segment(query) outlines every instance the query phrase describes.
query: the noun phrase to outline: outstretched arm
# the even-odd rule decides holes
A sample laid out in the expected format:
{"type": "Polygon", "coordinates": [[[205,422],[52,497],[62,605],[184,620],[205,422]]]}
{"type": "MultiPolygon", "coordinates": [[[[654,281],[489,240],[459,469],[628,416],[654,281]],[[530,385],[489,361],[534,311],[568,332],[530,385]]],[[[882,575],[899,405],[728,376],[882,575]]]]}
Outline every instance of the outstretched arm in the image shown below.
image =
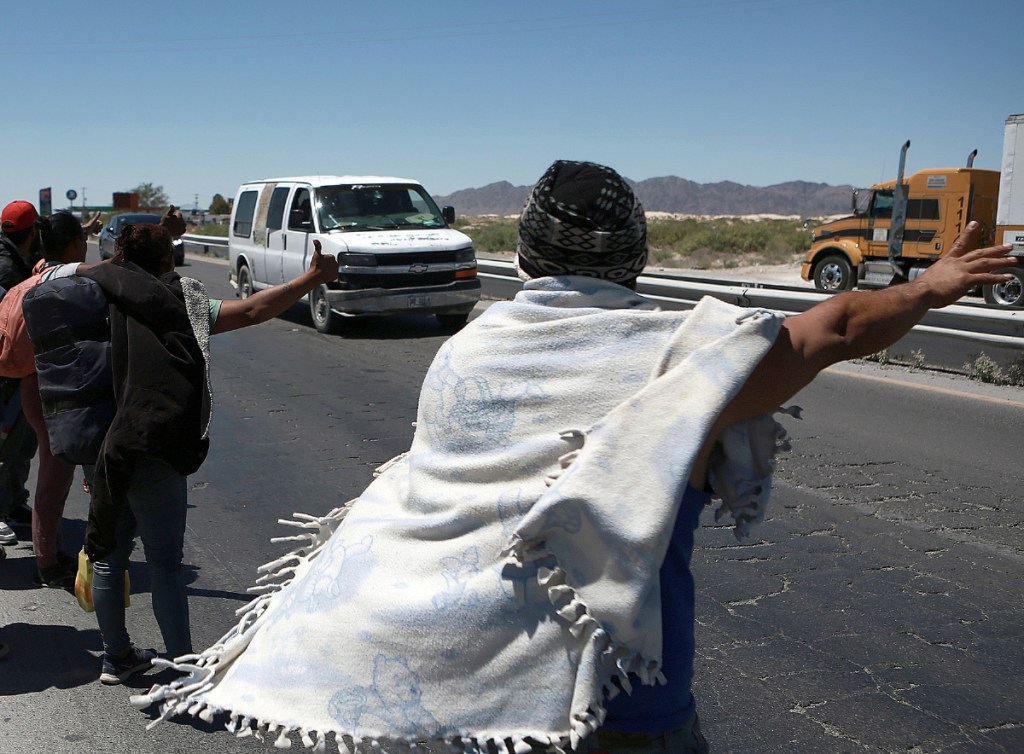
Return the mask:
{"type": "Polygon", "coordinates": [[[323,255],[320,241],[313,240],[314,251],[308,270],[290,281],[283,284],[262,290],[242,300],[224,300],[221,305],[220,314],[211,329],[212,334],[221,333],[264,322],[282,313],[319,285],[336,280],[338,276],[338,263],[334,255],[323,255]]]}
{"type": "Polygon", "coordinates": [[[954,303],[974,287],[1010,281],[1011,276],[994,271],[1016,263],[1017,259],[1005,256],[1013,249],[1009,244],[976,250],[980,227],[973,221],[960,235],[949,252],[913,281],[873,292],[849,292],[835,296],[803,313],[786,319],[779,338],[736,399],[731,410],[736,419],[758,415],[772,410],[804,387],[823,369],[837,362],[869,355],[892,345],[916,325],[927,311],[954,303]]]}
{"type": "MultiPolygon", "coordinates": [[[[995,271],[1017,263],[1017,259],[1007,257],[1013,246],[1007,245],[976,249],[981,227],[972,221],[960,235],[949,252],[913,281],[877,291],[843,293],[785,320],[775,343],[719,418],[705,447],[704,457],[722,429],[737,421],[771,412],[812,381],[820,371],[837,362],[869,355],[892,345],[912,328],[928,310],[952,304],[976,286],[1006,282],[1012,277],[995,271]]],[[[703,466],[702,462],[695,467],[692,479],[703,482],[703,466]]]]}

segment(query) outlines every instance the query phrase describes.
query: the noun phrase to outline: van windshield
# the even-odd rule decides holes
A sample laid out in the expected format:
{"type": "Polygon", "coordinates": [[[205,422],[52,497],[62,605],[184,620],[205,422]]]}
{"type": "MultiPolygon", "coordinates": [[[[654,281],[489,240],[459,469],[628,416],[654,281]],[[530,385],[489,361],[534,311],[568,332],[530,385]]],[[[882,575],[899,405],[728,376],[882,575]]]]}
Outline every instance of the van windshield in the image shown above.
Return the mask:
{"type": "Polygon", "coordinates": [[[404,184],[357,184],[320,187],[316,189],[316,203],[321,229],[325,232],[335,230],[349,231],[374,230],[389,230],[397,228],[434,228],[445,227],[446,223],[432,198],[420,186],[404,184]]]}

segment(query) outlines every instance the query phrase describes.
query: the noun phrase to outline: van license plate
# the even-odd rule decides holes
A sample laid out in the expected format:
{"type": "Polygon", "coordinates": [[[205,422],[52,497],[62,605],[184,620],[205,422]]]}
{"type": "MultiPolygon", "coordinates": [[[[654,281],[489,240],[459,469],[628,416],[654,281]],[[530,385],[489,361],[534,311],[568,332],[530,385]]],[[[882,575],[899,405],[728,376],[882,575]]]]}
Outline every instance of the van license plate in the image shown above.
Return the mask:
{"type": "Polygon", "coordinates": [[[411,308],[430,307],[430,295],[426,294],[420,294],[416,295],[408,295],[408,306],[411,308]]]}

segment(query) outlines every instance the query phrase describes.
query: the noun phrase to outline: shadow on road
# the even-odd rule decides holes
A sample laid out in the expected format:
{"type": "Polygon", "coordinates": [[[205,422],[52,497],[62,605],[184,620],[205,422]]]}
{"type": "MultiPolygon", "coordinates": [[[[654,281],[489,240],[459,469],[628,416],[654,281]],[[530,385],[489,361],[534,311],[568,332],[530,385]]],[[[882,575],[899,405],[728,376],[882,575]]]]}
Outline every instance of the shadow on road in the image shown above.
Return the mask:
{"type": "Polygon", "coordinates": [[[98,656],[102,644],[98,629],[81,630],[65,625],[14,623],[0,628],[0,637],[10,648],[10,652],[0,666],[0,696],[10,696],[43,691],[50,688],[68,689],[96,682],[99,676],[101,660],[98,656]]]}
{"type": "MultiPolygon", "coordinates": [[[[437,318],[431,315],[369,315],[357,317],[344,318],[337,337],[354,340],[413,340],[427,338],[451,336],[457,330],[441,325],[437,318]]],[[[313,325],[308,306],[304,304],[296,304],[278,318],[313,330],[313,325]]]]}

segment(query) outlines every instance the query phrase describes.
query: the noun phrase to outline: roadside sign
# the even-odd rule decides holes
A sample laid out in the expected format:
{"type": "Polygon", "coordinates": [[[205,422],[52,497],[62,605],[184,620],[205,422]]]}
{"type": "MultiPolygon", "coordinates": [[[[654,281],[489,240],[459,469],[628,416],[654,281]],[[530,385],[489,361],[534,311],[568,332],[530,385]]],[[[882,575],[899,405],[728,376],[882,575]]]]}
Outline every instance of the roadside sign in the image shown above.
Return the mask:
{"type": "Polygon", "coordinates": [[[46,216],[52,214],[52,189],[50,188],[39,189],[39,210],[41,215],[46,216]]]}
{"type": "Polygon", "coordinates": [[[74,201],[77,197],[77,192],[73,189],[69,189],[66,193],[66,198],[70,201],[74,201]]]}

